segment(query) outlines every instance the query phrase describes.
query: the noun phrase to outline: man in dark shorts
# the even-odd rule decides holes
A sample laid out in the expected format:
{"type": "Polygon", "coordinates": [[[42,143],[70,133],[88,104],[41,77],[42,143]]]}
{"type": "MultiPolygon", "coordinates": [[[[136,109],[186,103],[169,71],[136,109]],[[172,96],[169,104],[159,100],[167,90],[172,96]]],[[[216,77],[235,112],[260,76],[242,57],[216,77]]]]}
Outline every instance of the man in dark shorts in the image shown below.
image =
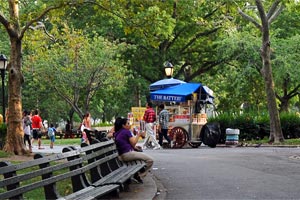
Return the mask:
{"type": "Polygon", "coordinates": [[[35,110],[31,119],[32,123],[33,135],[33,139],[32,143],[33,143],[35,139],[36,140],[38,141],[38,148],[40,149],[44,149],[41,146],[41,135],[42,137],[41,129],[43,126],[41,117],[39,115],[39,111],[37,110],[35,110]]]}

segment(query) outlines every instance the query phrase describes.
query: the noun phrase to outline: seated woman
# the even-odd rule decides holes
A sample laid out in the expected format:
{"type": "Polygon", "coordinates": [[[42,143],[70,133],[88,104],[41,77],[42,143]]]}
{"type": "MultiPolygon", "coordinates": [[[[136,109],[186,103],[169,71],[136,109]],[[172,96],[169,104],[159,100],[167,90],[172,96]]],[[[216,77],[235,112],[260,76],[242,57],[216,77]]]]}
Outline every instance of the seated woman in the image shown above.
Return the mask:
{"type": "Polygon", "coordinates": [[[145,161],[146,165],[146,167],[144,171],[139,173],[138,175],[134,177],[135,179],[141,183],[142,183],[141,177],[145,177],[151,168],[153,164],[153,159],[149,156],[141,152],[139,152],[135,151],[135,147],[138,141],[140,136],[144,136],[145,132],[139,132],[134,136],[130,130],[130,124],[128,119],[120,117],[116,119],[114,126],[114,134],[113,134],[117,148],[119,155],[120,159],[125,162],[137,160],[141,160],[145,161]]]}

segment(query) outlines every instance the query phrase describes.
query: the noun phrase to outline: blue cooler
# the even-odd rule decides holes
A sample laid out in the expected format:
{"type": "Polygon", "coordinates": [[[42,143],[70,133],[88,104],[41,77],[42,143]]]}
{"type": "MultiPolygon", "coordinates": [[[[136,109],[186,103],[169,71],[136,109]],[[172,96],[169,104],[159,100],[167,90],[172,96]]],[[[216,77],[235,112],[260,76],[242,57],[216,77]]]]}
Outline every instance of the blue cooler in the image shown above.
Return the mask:
{"type": "Polygon", "coordinates": [[[226,131],[226,139],[225,144],[228,145],[237,145],[239,141],[239,137],[240,131],[239,129],[235,129],[227,128],[226,131]]]}

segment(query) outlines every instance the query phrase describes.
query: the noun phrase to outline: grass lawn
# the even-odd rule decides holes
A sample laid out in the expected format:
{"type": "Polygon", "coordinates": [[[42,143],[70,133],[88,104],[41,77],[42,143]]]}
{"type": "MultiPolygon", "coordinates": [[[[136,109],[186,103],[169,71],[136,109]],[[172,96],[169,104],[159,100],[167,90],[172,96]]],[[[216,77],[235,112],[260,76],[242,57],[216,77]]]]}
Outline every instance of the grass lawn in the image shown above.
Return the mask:
{"type": "Polygon", "coordinates": [[[11,156],[12,155],[1,150],[0,151],[0,158],[6,158],[11,156]]]}

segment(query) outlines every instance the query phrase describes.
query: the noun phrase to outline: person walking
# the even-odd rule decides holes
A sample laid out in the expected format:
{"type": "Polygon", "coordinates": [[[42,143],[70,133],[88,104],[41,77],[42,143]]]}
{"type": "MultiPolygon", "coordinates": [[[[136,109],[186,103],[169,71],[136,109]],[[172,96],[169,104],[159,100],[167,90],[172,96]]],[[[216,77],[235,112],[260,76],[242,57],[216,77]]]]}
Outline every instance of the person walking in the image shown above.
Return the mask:
{"type": "Polygon", "coordinates": [[[24,143],[26,147],[26,141],[27,141],[30,153],[32,153],[31,138],[30,140],[31,134],[31,124],[32,124],[29,114],[30,113],[26,110],[24,110],[23,113],[23,117],[22,122],[24,134],[24,143]]]}
{"type": "Polygon", "coordinates": [[[54,144],[55,140],[55,136],[56,130],[53,124],[50,124],[50,127],[48,127],[48,136],[50,140],[50,148],[53,149],[54,144]]]}
{"type": "Polygon", "coordinates": [[[146,176],[148,172],[151,168],[153,164],[153,159],[149,156],[142,152],[135,151],[139,138],[144,136],[145,132],[137,132],[135,136],[130,130],[130,123],[128,119],[124,118],[118,117],[115,122],[114,125],[114,131],[113,135],[118,152],[119,156],[121,160],[127,162],[137,160],[141,160],[145,161],[146,165],[145,169],[134,176],[134,180],[135,178],[139,183],[143,183],[142,178],[146,176]]]}
{"type": "Polygon", "coordinates": [[[35,139],[36,140],[38,141],[38,149],[45,149],[41,147],[41,140],[42,134],[41,129],[43,128],[42,119],[39,114],[39,112],[36,108],[36,111],[35,109],[33,115],[31,119],[32,123],[32,127],[33,131],[32,129],[33,138],[32,145],[35,139]]]}
{"type": "Polygon", "coordinates": [[[170,138],[168,136],[169,117],[169,112],[165,109],[165,105],[164,104],[160,104],[159,107],[159,120],[158,118],[159,125],[158,129],[159,137],[159,143],[162,147],[163,145],[163,138],[165,138],[168,142],[169,147],[172,147],[172,142],[170,138]]]}
{"type": "Polygon", "coordinates": [[[142,148],[145,149],[147,148],[147,143],[151,141],[154,145],[154,150],[159,149],[161,149],[161,147],[158,142],[157,143],[156,136],[154,130],[154,123],[156,120],[156,114],[153,108],[152,107],[152,102],[148,102],[146,105],[146,109],[144,114],[143,117],[144,122],[145,120],[145,125],[146,133],[147,135],[143,144],[142,148]]]}

